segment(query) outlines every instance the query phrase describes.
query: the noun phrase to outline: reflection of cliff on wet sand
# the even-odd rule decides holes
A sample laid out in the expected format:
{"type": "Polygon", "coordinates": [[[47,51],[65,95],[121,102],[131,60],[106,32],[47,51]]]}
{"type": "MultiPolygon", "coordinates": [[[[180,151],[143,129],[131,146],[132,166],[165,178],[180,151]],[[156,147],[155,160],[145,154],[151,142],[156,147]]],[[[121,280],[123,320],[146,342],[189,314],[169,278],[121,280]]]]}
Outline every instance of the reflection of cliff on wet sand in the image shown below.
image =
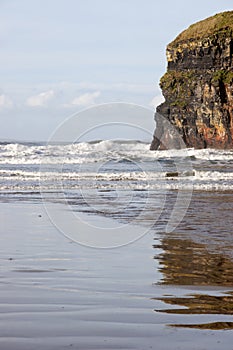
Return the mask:
{"type": "MultiPolygon", "coordinates": [[[[202,294],[198,294],[196,295],[191,295],[187,297],[176,298],[174,297],[159,298],[158,300],[165,302],[167,304],[180,306],[186,308],[176,309],[170,309],[154,310],[157,312],[163,312],[171,314],[193,314],[195,315],[200,314],[204,315],[205,314],[211,315],[215,314],[222,315],[233,315],[233,296],[217,296],[202,294]]],[[[233,329],[233,322],[226,321],[218,322],[203,323],[189,324],[183,324],[177,323],[171,324],[168,326],[177,327],[190,328],[203,329],[222,330],[233,329]]]]}
{"type": "MultiPolygon", "coordinates": [[[[158,259],[160,267],[159,269],[163,276],[161,284],[179,285],[214,286],[233,286],[233,262],[228,256],[224,254],[224,250],[217,250],[210,252],[205,244],[197,243],[189,239],[183,239],[166,236],[161,240],[161,244],[153,246],[164,251],[154,258],[158,259]]],[[[205,294],[194,294],[181,297],[179,296],[156,298],[168,305],[172,305],[172,308],[166,308],[154,311],[172,314],[187,315],[233,315],[233,292],[229,292],[228,295],[217,296],[205,294]]],[[[170,326],[192,328],[200,329],[221,330],[233,329],[233,322],[215,320],[210,323],[170,324],[170,326]]]]}
{"type": "Polygon", "coordinates": [[[170,326],[174,327],[191,328],[199,329],[212,330],[232,330],[233,328],[233,322],[212,322],[214,323],[196,324],[171,324],[170,326]]]}
{"type": "MultiPolygon", "coordinates": [[[[159,298],[159,300],[171,305],[180,306],[185,307],[180,309],[170,309],[154,310],[157,312],[163,312],[171,314],[206,314],[233,315],[233,296],[214,296],[203,294],[198,294],[196,295],[191,295],[187,297],[169,297],[159,298]]],[[[224,321],[222,322],[218,321],[218,322],[207,323],[189,324],[170,324],[170,326],[175,327],[180,327],[202,329],[210,329],[214,330],[229,329],[233,329],[233,322],[224,321]]]]}
{"type": "Polygon", "coordinates": [[[161,240],[161,245],[156,245],[153,247],[163,249],[163,252],[154,258],[159,260],[160,267],[160,271],[163,275],[162,284],[185,285],[210,285],[233,286],[233,261],[221,251],[208,252],[204,244],[196,243],[188,239],[183,239],[166,237],[161,240]]]}
{"type": "Polygon", "coordinates": [[[202,294],[195,295],[190,295],[186,297],[167,297],[159,298],[159,300],[171,305],[181,306],[184,308],[178,309],[169,309],[157,310],[155,311],[162,312],[180,314],[218,314],[233,315],[233,296],[217,296],[202,294]]]}

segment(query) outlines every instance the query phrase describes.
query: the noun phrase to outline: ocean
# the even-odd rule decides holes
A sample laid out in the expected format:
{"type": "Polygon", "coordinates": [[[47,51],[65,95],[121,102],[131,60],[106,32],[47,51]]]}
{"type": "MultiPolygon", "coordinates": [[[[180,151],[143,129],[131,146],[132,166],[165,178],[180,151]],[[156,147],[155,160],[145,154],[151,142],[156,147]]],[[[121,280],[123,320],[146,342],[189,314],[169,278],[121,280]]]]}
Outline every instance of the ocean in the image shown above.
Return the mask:
{"type": "Polygon", "coordinates": [[[233,150],[196,149],[151,151],[149,143],[129,140],[99,141],[56,144],[17,142],[0,142],[1,229],[2,265],[0,280],[2,287],[0,294],[3,313],[0,319],[1,333],[0,341],[4,349],[62,349],[69,347],[84,349],[217,349],[228,349],[233,323],[233,241],[232,222],[233,200],[233,150]]]}
{"type": "Polygon", "coordinates": [[[57,191],[56,180],[62,181],[64,190],[68,192],[74,190],[79,190],[83,188],[114,191],[115,190],[156,190],[160,189],[168,190],[222,191],[231,191],[233,187],[233,175],[232,171],[233,159],[233,151],[208,149],[198,150],[191,149],[160,151],[150,151],[148,143],[137,141],[106,141],[84,142],[80,143],[47,145],[42,143],[12,143],[0,142],[1,189],[2,197],[14,198],[20,192],[22,197],[29,198],[39,191],[57,191]]]}

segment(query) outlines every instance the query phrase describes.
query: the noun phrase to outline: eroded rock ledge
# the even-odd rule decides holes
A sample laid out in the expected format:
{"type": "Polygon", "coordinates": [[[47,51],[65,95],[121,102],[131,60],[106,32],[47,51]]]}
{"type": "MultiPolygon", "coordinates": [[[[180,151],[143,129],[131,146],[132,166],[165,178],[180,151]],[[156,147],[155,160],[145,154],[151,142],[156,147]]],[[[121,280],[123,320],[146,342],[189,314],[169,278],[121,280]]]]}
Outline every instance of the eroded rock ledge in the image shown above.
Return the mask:
{"type": "MultiPolygon", "coordinates": [[[[218,14],[193,25],[183,32],[171,43],[167,47],[167,56],[168,66],[167,71],[161,79],[160,84],[165,100],[166,101],[157,107],[157,112],[168,120],[177,129],[187,147],[204,148],[209,147],[221,149],[229,148],[233,148],[233,11],[218,14]]],[[[155,135],[151,145],[151,149],[165,148],[160,141],[161,135],[157,136],[155,131],[155,135]]],[[[162,130],[165,135],[168,130],[162,130]]]]}

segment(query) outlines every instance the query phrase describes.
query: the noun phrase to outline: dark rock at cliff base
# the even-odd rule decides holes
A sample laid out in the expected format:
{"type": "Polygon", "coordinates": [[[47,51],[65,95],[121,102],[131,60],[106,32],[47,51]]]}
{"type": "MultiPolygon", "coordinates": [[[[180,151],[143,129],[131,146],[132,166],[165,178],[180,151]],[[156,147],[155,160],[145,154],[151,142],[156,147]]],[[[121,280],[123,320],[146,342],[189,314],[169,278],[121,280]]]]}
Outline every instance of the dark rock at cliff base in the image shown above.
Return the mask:
{"type": "MultiPolygon", "coordinates": [[[[233,148],[233,11],[230,11],[221,13],[192,25],[167,46],[167,58],[168,64],[167,71],[159,83],[166,101],[157,107],[157,114],[161,115],[175,127],[187,147],[204,148],[208,147],[222,149],[233,148]]],[[[164,135],[160,135],[161,131],[155,135],[151,145],[152,150],[166,148],[160,141],[162,137],[166,139],[170,131],[162,128],[164,135]]],[[[157,124],[159,130],[159,122],[157,124]]]]}

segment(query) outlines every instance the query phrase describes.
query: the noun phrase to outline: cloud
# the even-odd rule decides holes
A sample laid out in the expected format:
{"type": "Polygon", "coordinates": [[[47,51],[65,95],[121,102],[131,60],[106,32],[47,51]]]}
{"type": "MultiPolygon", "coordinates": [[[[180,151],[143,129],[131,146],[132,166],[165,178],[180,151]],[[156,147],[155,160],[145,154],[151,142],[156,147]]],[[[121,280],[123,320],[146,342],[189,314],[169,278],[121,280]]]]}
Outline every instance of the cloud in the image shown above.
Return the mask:
{"type": "Polygon", "coordinates": [[[42,92],[36,95],[29,97],[26,101],[26,105],[32,107],[43,107],[47,106],[48,102],[55,96],[55,94],[54,90],[47,90],[49,91],[42,92]]]}
{"type": "Polygon", "coordinates": [[[79,96],[73,99],[71,103],[71,106],[88,106],[96,104],[96,103],[95,99],[100,96],[100,91],[96,91],[91,93],[86,93],[79,96]]]}
{"type": "Polygon", "coordinates": [[[0,96],[0,108],[9,108],[13,107],[13,103],[9,96],[8,96],[4,94],[3,94],[1,95],[0,96]]]}

